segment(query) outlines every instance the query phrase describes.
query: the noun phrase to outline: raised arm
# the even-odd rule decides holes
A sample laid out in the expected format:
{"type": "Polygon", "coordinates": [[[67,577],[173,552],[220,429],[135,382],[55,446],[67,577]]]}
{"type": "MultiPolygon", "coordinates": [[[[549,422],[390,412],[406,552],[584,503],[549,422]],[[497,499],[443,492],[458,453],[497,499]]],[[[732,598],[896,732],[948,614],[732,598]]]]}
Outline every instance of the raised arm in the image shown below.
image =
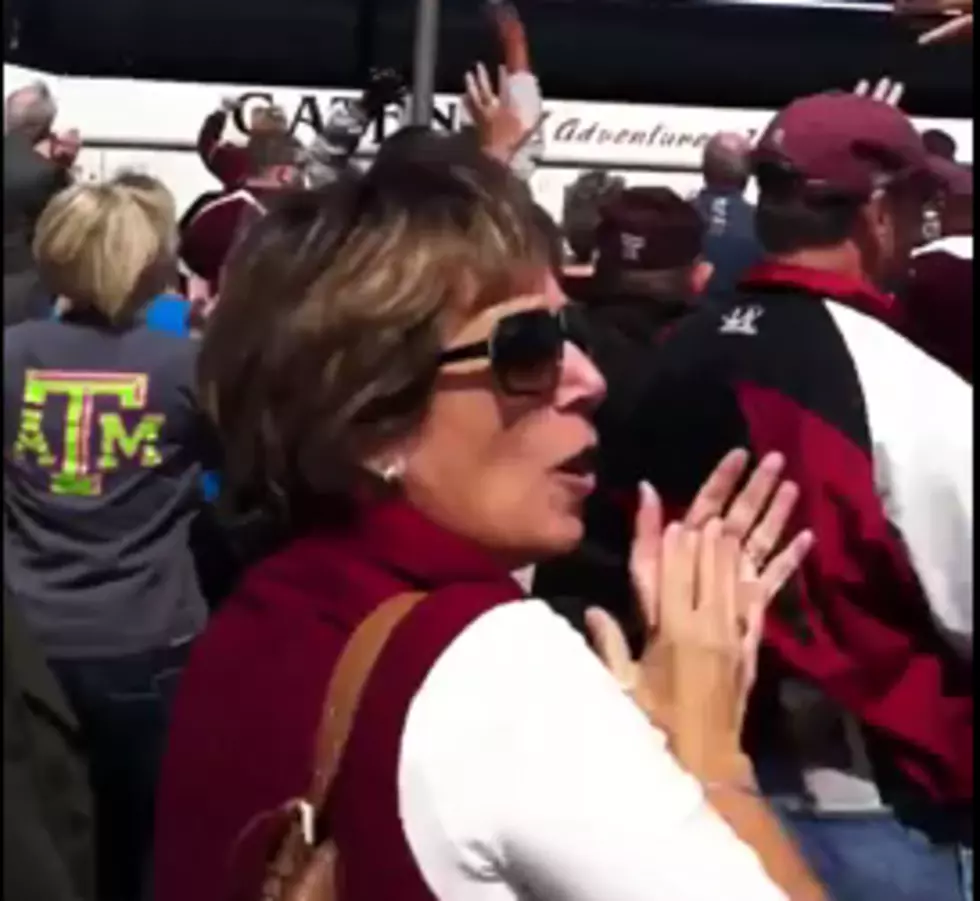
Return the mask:
{"type": "Polygon", "coordinates": [[[401,103],[405,95],[405,87],[402,79],[393,69],[373,70],[361,98],[348,105],[339,104],[333,109],[321,133],[315,137],[309,149],[308,174],[313,185],[326,183],[333,180],[338,172],[348,166],[371,122],[381,114],[388,105],[401,103]]]}

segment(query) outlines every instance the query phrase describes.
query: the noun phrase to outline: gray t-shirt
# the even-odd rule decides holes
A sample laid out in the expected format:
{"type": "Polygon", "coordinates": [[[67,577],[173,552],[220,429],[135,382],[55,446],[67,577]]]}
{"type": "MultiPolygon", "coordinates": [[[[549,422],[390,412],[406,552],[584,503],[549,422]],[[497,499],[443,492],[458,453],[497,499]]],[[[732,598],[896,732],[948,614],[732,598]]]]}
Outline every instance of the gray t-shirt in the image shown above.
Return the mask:
{"type": "Polygon", "coordinates": [[[62,320],[34,321],[4,329],[4,547],[7,583],[47,653],[52,658],[115,657],[176,644],[199,633],[206,619],[206,605],[200,590],[189,544],[190,525],[200,503],[199,477],[203,466],[214,462],[209,430],[192,393],[196,346],[191,340],[138,325],[114,331],[78,313],[62,320]]]}

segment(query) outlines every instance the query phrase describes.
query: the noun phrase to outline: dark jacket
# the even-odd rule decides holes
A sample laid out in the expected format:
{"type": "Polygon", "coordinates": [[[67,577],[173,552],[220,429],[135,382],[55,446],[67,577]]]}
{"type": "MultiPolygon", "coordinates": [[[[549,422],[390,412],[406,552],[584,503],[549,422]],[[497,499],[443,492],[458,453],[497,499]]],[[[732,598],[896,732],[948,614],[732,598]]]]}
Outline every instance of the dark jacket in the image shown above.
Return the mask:
{"type": "Polygon", "coordinates": [[[179,643],[198,632],[207,617],[187,541],[199,505],[201,464],[214,462],[210,429],[196,401],[192,385],[197,348],[188,338],[151,329],[144,321],[112,329],[92,311],[68,311],[61,319],[26,323],[4,330],[5,538],[6,577],[49,657],[63,659],[125,656],[179,643]]]}
{"type": "Polygon", "coordinates": [[[3,624],[4,762],[4,860],[3,901],[89,901],[94,898],[93,803],[77,720],[15,605],[5,594],[3,624]]]}
{"type": "Polygon", "coordinates": [[[755,226],[755,210],[740,193],[715,191],[705,188],[692,201],[705,222],[704,257],[715,269],[706,291],[708,298],[720,298],[735,289],[742,274],[761,259],[762,251],[756,237],[755,226]]]}
{"type": "Polygon", "coordinates": [[[584,610],[592,604],[606,608],[624,625],[637,651],[642,645],[643,627],[638,617],[626,565],[630,545],[635,507],[635,484],[631,476],[625,481],[618,436],[624,435],[627,442],[646,386],[657,366],[658,346],[688,316],[696,312],[694,305],[644,302],[635,297],[604,296],[592,290],[587,302],[576,307],[589,354],[607,381],[607,395],[595,419],[601,436],[596,466],[597,488],[585,503],[585,539],[574,551],[536,566],[533,590],[581,631],[584,625],[584,610]]]}
{"type": "Polygon", "coordinates": [[[735,446],[748,447],[758,457],[775,450],[786,456],[785,475],[801,487],[795,523],[812,528],[817,539],[800,575],[774,606],[766,624],[766,647],[783,672],[812,685],[863,723],[879,777],[884,774],[895,794],[920,794],[942,803],[970,803],[973,795],[972,649],[972,392],[959,377],[917,349],[887,323],[895,304],[864,282],[796,267],[767,265],[752,271],[726,306],[705,309],[678,328],[658,350],[656,373],[637,402],[629,431],[612,438],[621,453],[616,472],[625,488],[647,478],[674,509],[684,509],[722,455],[735,446]]]}
{"type": "Polygon", "coordinates": [[[38,154],[25,137],[16,133],[5,135],[4,143],[4,327],[31,319],[44,318],[50,309],[50,297],[41,284],[33,261],[32,245],[36,223],[49,200],[71,181],[67,171],[38,154]]]}
{"type": "Polygon", "coordinates": [[[5,135],[4,142],[4,277],[23,272],[33,267],[32,243],[37,220],[51,198],[69,184],[70,178],[66,170],[37,153],[25,137],[16,133],[5,135]]]}

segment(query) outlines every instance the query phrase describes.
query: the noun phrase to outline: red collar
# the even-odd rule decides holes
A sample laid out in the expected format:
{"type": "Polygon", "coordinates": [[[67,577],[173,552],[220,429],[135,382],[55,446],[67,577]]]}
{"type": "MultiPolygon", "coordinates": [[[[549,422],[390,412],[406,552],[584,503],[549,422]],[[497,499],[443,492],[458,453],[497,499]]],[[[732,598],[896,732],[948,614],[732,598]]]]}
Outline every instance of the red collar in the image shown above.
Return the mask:
{"type": "MultiPolygon", "coordinates": [[[[401,499],[360,501],[353,517],[340,528],[313,528],[295,539],[255,568],[269,572],[289,571],[291,583],[307,582],[307,589],[317,593],[333,578],[342,578],[340,574],[354,571],[376,573],[372,580],[394,581],[414,589],[431,590],[458,583],[497,583],[511,579],[507,568],[475,543],[442,527],[401,499]]],[[[513,597],[521,596],[521,590],[514,586],[513,597]]]]}
{"type": "Polygon", "coordinates": [[[889,319],[897,313],[894,296],[883,293],[866,280],[845,275],[802,266],[766,261],[752,267],[742,278],[738,287],[749,290],[760,290],[786,289],[828,298],[844,303],[875,317],[889,319]]]}

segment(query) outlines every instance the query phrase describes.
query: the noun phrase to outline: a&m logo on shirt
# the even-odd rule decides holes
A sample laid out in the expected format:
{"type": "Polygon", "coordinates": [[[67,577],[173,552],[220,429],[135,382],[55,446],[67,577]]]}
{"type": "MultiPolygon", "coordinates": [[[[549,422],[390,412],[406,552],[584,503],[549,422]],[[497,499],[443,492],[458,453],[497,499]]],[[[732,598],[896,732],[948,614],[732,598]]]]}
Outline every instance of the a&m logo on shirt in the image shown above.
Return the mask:
{"type": "Polygon", "coordinates": [[[718,330],[720,334],[750,336],[754,336],[758,334],[756,323],[762,316],[765,310],[760,306],[755,305],[747,307],[737,307],[729,313],[723,316],[721,324],[718,330]]]}
{"type": "Polygon", "coordinates": [[[14,459],[32,462],[50,473],[49,491],[54,495],[98,496],[102,491],[102,475],[119,469],[124,459],[146,469],[158,466],[162,460],[158,444],[166,416],[152,413],[132,414],[146,408],[150,378],[145,374],[72,372],[28,370],[25,377],[24,402],[13,452],[14,459]],[[56,431],[51,428],[52,404],[58,401],[63,405],[64,413],[56,431]],[[60,446],[52,446],[52,432],[61,433],[60,446]],[[132,425],[128,429],[123,413],[132,425]]]}

